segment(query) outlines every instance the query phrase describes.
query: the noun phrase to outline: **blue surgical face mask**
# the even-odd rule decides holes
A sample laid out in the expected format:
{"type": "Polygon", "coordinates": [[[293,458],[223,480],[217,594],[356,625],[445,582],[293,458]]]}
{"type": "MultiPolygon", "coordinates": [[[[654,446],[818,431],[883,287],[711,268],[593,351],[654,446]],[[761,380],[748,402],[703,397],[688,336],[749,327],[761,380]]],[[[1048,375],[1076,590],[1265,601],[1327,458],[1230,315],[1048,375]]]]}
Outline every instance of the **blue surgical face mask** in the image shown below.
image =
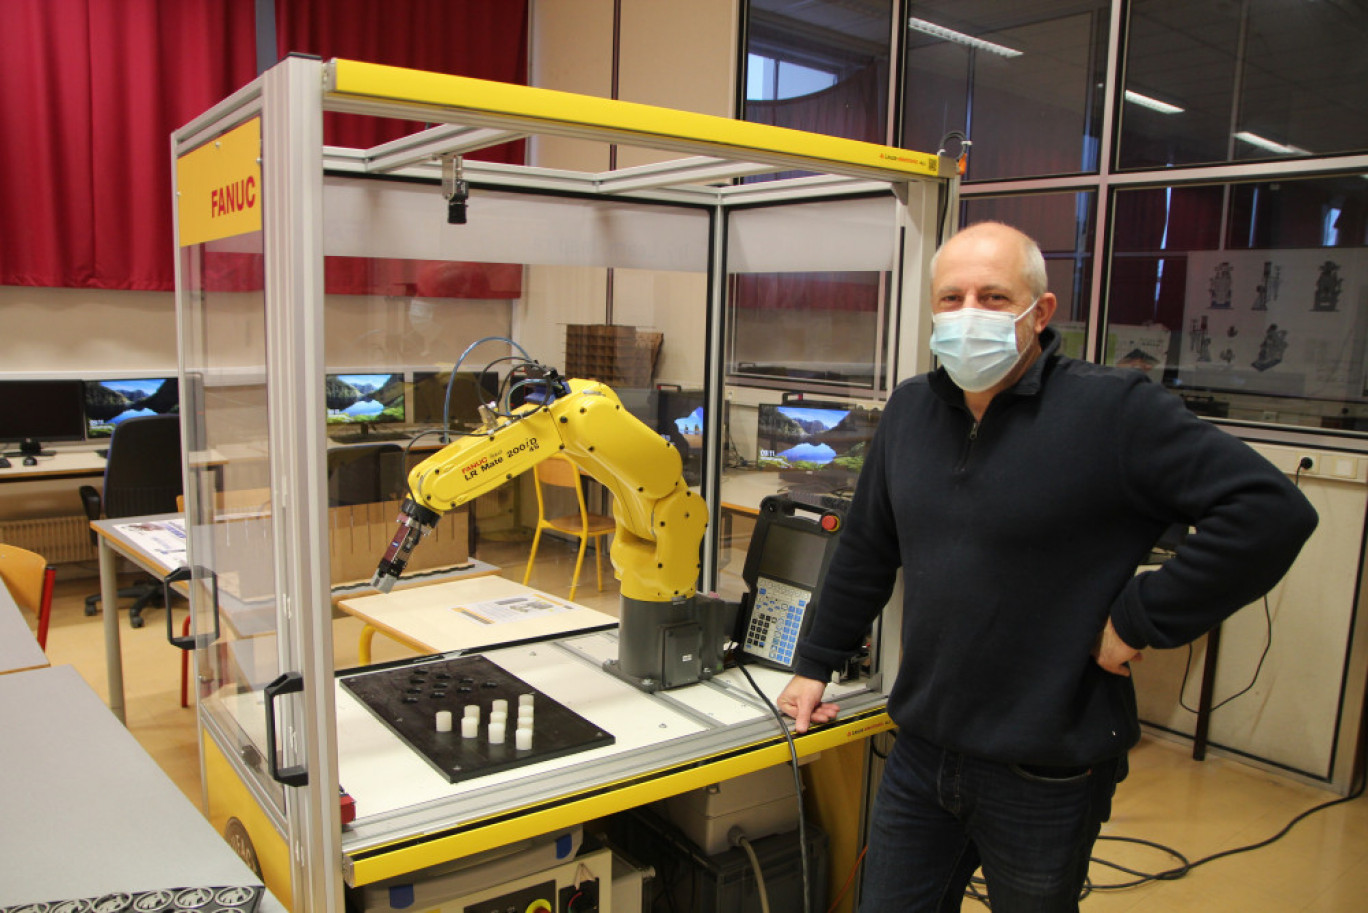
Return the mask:
{"type": "Polygon", "coordinates": [[[1016,324],[1030,313],[1038,301],[1037,297],[1025,311],[1015,316],[1008,312],[969,307],[933,314],[930,347],[957,386],[967,392],[980,392],[990,389],[1003,380],[1019,362],[1021,355],[1017,345],[1016,324]]]}

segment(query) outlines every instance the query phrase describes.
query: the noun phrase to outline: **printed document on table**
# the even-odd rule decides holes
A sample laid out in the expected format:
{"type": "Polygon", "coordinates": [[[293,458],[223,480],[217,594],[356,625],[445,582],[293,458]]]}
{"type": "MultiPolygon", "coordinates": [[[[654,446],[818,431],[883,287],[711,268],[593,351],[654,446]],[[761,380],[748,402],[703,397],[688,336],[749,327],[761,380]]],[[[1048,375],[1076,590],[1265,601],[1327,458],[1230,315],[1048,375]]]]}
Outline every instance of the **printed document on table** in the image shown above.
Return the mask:
{"type": "Polygon", "coordinates": [[[115,524],[114,529],[127,538],[138,548],[154,556],[167,565],[174,568],[185,566],[187,562],[186,533],[183,519],[169,520],[115,524]]]}
{"type": "Polygon", "coordinates": [[[572,607],[536,595],[519,595],[505,598],[474,603],[464,606],[453,607],[454,610],[483,624],[503,624],[529,620],[548,616],[556,613],[570,611],[572,607]]]}

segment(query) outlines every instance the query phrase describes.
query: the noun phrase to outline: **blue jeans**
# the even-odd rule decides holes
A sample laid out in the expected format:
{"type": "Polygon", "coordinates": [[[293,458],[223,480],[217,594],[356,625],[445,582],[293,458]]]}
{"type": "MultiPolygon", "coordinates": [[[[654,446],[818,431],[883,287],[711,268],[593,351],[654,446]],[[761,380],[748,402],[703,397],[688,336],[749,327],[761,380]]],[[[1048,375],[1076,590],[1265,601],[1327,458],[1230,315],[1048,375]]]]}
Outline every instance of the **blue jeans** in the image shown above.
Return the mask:
{"type": "Polygon", "coordinates": [[[960,910],[965,889],[973,873],[981,864],[993,913],[1055,913],[1076,911],[1091,852],[1102,822],[1108,819],[1122,758],[1081,770],[1038,769],[987,761],[944,750],[906,733],[900,733],[888,758],[873,811],[861,892],[861,913],[947,913],[960,910]]]}

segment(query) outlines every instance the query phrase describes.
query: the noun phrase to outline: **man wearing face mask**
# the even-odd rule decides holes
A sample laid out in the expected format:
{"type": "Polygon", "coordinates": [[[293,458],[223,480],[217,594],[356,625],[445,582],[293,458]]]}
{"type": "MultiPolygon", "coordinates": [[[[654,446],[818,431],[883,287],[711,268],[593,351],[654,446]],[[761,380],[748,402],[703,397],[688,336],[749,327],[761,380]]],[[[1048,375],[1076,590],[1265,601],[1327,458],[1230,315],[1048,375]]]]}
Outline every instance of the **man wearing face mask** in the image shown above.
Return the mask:
{"type": "Polygon", "coordinates": [[[997,222],[968,227],[945,243],[932,263],[932,349],[941,368],[901,384],[890,397],[868,456],[808,635],[798,646],[797,674],[777,701],[799,730],[834,720],[839,708],[822,700],[825,681],[858,648],[903,569],[902,657],[887,708],[899,731],[875,802],[862,889],[862,911],[957,911],[971,873],[982,864],[994,913],[1076,911],[1091,850],[1139,731],[1129,667],[1145,648],[1188,644],[1281,579],[1318,521],[1314,509],[1282,473],[1239,440],[1188,412],[1179,399],[1135,371],[1097,366],[1059,355],[1059,335],[1048,326],[1056,308],[1038,246],[1023,233],[997,222]],[[1160,534],[1174,522],[1197,527],[1183,548],[1157,571],[1134,573],[1160,534]]]}

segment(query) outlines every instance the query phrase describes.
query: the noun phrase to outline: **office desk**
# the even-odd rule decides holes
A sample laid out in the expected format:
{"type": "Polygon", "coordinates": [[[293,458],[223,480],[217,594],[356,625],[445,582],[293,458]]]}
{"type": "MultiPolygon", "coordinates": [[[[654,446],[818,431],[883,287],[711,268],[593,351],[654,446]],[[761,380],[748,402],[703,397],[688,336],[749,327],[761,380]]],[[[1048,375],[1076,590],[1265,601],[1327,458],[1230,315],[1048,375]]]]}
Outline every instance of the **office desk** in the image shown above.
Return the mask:
{"type": "Polygon", "coordinates": [[[0,675],[45,667],[49,665],[46,655],[39,646],[22,612],[4,584],[0,582],[0,675]]]}
{"type": "MultiPolygon", "coordinates": [[[[0,771],[0,808],[4,809],[5,826],[0,828],[0,906],[93,897],[113,893],[196,886],[261,885],[259,880],[126,731],[112,721],[98,699],[72,667],[64,666],[0,676],[0,771]]],[[[259,908],[268,913],[285,909],[267,893],[259,908]]]]}
{"type": "Polygon", "coordinates": [[[366,626],[360,658],[362,666],[370,663],[369,636],[378,631],[422,654],[482,648],[494,644],[559,635],[601,627],[616,626],[617,618],[501,577],[473,574],[470,578],[411,589],[344,599],[336,604],[344,612],[360,619],[366,626]],[[528,613],[525,618],[514,620],[479,620],[479,604],[528,596],[555,607],[552,611],[528,613]]]}
{"type": "Polygon", "coordinates": [[[23,466],[21,455],[8,457],[11,463],[10,467],[0,468],[0,483],[49,479],[82,478],[102,477],[105,470],[106,460],[93,450],[56,450],[53,456],[38,457],[36,466],[23,466]]]}

